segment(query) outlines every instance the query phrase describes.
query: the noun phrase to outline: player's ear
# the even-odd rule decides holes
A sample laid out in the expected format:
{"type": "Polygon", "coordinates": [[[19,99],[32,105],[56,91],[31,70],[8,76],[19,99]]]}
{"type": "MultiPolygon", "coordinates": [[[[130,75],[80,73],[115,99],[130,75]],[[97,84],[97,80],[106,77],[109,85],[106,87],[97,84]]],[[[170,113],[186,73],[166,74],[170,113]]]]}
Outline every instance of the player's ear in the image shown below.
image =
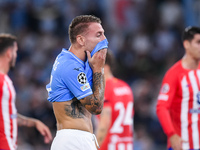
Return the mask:
{"type": "Polygon", "coordinates": [[[9,60],[12,59],[12,48],[10,47],[6,50],[5,54],[6,56],[9,60]]]}
{"type": "Polygon", "coordinates": [[[187,50],[189,48],[190,44],[191,43],[187,40],[184,40],[183,43],[184,48],[187,50]]]}
{"type": "Polygon", "coordinates": [[[77,37],[76,38],[78,43],[82,46],[86,45],[85,44],[85,38],[81,35],[77,35],[77,37]]]}

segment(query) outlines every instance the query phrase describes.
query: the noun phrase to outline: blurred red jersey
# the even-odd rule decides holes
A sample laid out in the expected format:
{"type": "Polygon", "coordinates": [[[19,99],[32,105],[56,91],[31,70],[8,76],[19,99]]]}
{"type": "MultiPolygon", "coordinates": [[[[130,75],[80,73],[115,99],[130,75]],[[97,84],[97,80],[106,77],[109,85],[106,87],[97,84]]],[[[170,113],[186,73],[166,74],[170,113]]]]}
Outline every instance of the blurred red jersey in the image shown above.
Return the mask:
{"type": "MultiPolygon", "coordinates": [[[[182,143],[182,149],[200,149],[200,67],[195,70],[189,70],[182,67],[181,61],[179,61],[171,67],[166,74],[163,80],[161,89],[158,97],[157,110],[157,114],[160,122],[164,131],[168,137],[168,138],[175,133],[181,136],[182,140],[187,141],[182,143]]],[[[168,140],[168,148],[170,146],[168,140]]]]}
{"type": "Polygon", "coordinates": [[[17,149],[17,143],[16,145],[17,137],[17,112],[15,104],[15,95],[16,95],[12,82],[8,76],[0,73],[0,149],[3,150],[13,150],[17,149]]]}
{"type": "Polygon", "coordinates": [[[133,98],[133,94],[131,89],[128,84],[123,81],[116,78],[113,78],[106,80],[105,95],[104,107],[110,107],[112,111],[112,116],[111,125],[105,139],[100,148],[100,150],[133,150],[133,98]]]}

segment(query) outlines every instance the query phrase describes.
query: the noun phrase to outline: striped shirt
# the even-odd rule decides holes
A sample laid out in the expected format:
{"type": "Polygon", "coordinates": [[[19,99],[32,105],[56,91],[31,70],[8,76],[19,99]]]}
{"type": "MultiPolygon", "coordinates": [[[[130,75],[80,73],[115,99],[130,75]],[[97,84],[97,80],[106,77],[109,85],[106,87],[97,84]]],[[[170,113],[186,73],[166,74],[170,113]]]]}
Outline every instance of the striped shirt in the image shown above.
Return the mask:
{"type": "MultiPolygon", "coordinates": [[[[195,70],[184,69],[182,66],[181,61],[178,61],[175,65],[170,68],[166,74],[163,80],[161,89],[158,97],[157,108],[157,114],[160,122],[164,131],[168,137],[168,138],[175,133],[181,136],[182,140],[187,141],[182,143],[182,149],[200,149],[200,92],[200,66],[195,70]]],[[[168,141],[168,147],[170,147],[169,139],[168,141]]]]}
{"type": "Polygon", "coordinates": [[[15,100],[16,96],[15,90],[12,82],[8,76],[4,74],[0,73],[0,149],[4,149],[15,150],[17,147],[17,142],[16,144],[17,138],[17,112],[15,104],[15,100]]]}

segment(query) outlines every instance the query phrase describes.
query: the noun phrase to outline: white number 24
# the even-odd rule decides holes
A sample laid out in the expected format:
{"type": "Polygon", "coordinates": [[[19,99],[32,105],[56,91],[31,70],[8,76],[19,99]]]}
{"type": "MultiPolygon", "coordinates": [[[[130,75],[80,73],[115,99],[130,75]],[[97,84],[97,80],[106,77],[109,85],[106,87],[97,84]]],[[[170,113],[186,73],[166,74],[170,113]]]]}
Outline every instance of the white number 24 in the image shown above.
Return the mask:
{"type": "Polygon", "coordinates": [[[133,102],[129,102],[127,105],[127,106],[126,108],[122,102],[117,102],[119,103],[116,103],[114,107],[115,111],[119,110],[119,114],[116,119],[114,123],[113,124],[113,125],[110,130],[111,133],[121,133],[125,130],[124,129],[122,125],[130,125],[130,127],[133,123],[133,117],[132,119],[133,110],[133,102]]]}

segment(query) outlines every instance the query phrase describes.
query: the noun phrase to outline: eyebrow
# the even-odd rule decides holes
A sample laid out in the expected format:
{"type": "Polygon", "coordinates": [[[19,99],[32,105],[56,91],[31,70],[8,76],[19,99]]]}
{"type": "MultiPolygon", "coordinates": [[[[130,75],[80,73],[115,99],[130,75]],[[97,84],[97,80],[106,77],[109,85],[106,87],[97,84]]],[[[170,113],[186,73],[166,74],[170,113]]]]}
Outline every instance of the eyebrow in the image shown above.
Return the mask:
{"type": "Polygon", "coordinates": [[[103,34],[104,33],[104,29],[103,31],[98,31],[97,34],[103,34]]]}

